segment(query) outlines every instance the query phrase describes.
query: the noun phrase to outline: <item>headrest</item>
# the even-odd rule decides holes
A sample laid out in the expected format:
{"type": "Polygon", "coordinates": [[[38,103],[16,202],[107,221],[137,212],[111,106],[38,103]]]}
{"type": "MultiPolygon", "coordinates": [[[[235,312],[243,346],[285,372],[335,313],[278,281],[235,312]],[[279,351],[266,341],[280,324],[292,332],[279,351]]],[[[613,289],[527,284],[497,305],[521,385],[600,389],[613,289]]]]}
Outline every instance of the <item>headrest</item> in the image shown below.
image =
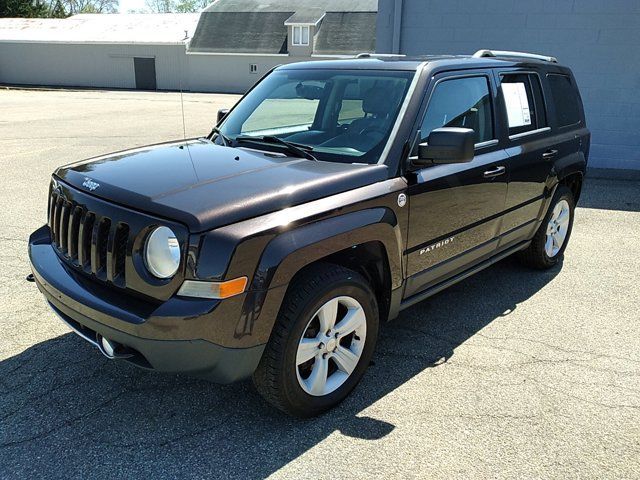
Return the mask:
{"type": "Polygon", "coordinates": [[[366,113],[380,116],[390,114],[394,104],[394,95],[390,95],[388,90],[379,86],[374,86],[365,93],[363,98],[362,109],[366,113]]]}

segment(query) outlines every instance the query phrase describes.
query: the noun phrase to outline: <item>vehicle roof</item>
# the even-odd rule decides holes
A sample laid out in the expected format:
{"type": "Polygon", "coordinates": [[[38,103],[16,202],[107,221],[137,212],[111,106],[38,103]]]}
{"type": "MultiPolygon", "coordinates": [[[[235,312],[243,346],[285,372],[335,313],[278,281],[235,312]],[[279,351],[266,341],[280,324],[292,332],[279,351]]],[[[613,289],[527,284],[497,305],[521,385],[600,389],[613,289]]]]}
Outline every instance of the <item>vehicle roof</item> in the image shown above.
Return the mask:
{"type": "Polygon", "coordinates": [[[309,61],[293,63],[280,66],[278,69],[318,69],[381,70],[399,70],[416,71],[422,64],[426,63],[434,67],[469,68],[477,68],[525,66],[563,67],[559,64],[531,58],[501,57],[474,57],[470,55],[441,55],[407,56],[396,55],[390,56],[372,56],[341,58],[327,60],[309,61]]]}

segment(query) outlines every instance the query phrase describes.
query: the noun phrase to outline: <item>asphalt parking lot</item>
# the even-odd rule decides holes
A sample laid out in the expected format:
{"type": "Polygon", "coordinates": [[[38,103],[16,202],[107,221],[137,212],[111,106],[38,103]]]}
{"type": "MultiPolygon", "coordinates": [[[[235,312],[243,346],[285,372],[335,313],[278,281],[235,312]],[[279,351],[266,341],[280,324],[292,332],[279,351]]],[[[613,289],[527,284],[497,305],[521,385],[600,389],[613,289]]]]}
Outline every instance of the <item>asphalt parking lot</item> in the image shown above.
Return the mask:
{"type": "MultiPolygon", "coordinates": [[[[374,363],[355,393],[336,410],[316,419],[301,421],[279,414],[264,403],[249,383],[220,386],[189,378],[152,373],[105,359],[55,318],[34,285],[23,280],[28,272],[27,235],[45,222],[48,181],[55,166],[98,154],[183,136],[179,94],[89,91],[0,90],[0,462],[0,478],[106,478],[129,477],[171,478],[293,478],[640,478],[640,182],[588,179],[576,215],[574,230],[563,264],[548,272],[531,272],[510,258],[406,311],[383,327],[374,363]]],[[[186,135],[207,134],[220,107],[232,105],[238,97],[231,95],[185,94],[186,135]]]]}

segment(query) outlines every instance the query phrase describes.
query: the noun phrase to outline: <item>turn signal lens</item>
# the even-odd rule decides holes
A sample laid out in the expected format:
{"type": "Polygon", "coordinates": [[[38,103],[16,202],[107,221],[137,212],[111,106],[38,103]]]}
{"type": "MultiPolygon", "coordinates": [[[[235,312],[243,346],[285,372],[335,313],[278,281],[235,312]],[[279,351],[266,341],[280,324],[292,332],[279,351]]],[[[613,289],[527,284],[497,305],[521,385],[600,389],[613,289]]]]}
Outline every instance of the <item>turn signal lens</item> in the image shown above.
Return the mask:
{"type": "Polygon", "coordinates": [[[196,297],[200,298],[221,299],[228,298],[243,293],[247,285],[248,277],[240,277],[235,279],[223,282],[214,282],[190,280],[185,280],[178,292],[178,296],[196,297]]]}

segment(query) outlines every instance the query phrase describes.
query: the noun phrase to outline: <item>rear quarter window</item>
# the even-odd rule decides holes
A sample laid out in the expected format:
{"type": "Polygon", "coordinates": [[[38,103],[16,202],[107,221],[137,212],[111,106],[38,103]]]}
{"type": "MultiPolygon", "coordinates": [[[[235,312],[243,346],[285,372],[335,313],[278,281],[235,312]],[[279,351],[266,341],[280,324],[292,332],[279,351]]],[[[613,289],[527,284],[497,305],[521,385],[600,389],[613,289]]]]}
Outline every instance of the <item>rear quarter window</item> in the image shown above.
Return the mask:
{"type": "Polygon", "coordinates": [[[539,78],[537,74],[531,73],[507,73],[501,75],[501,90],[507,111],[507,119],[510,136],[538,130],[547,127],[547,120],[545,107],[539,78]]]}
{"type": "Polygon", "coordinates": [[[580,101],[575,88],[570,77],[566,75],[556,74],[547,74],[552,103],[554,104],[558,126],[559,127],[574,125],[580,122],[581,118],[579,105],[580,101]]]}

